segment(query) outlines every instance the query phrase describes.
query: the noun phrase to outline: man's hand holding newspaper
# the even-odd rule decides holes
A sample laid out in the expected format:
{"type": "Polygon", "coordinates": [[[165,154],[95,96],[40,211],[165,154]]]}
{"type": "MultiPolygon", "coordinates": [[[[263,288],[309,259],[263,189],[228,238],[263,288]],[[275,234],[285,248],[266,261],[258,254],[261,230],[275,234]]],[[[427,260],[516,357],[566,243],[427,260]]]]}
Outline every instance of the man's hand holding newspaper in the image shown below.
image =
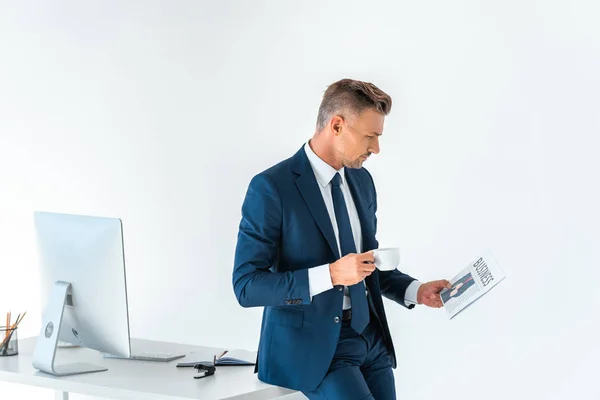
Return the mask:
{"type": "Polygon", "coordinates": [[[445,289],[440,292],[439,297],[451,319],[461,311],[471,304],[490,290],[502,280],[505,276],[500,266],[490,252],[486,251],[476,258],[465,268],[457,275],[452,279],[450,287],[445,289]]]}
{"type": "Polygon", "coordinates": [[[444,289],[448,288],[452,288],[452,284],[447,280],[437,280],[422,284],[419,288],[417,294],[417,300],[418,304],[423,304],[429,307],[435,308],[439,308],[443,306],[439,293],[444,289]]]}

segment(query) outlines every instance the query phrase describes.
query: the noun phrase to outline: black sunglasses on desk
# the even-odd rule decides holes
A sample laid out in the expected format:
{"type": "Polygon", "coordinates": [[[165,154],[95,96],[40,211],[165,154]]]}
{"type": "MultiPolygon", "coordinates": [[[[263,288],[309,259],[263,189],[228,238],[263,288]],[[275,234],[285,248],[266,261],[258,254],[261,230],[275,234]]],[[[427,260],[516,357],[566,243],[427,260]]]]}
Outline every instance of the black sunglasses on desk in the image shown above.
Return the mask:
{"type": "Polygon", "coordinates": [[[203,371],[204,371],[204,373],[199,375],[194,376],[194,379],[198,379],[213,375],[215,374],[216,368],[214,364],[215,363],[206,362],[204,363],[198,363],[194,365],[194,370],[195,368],[198,372],[203,371]]]}

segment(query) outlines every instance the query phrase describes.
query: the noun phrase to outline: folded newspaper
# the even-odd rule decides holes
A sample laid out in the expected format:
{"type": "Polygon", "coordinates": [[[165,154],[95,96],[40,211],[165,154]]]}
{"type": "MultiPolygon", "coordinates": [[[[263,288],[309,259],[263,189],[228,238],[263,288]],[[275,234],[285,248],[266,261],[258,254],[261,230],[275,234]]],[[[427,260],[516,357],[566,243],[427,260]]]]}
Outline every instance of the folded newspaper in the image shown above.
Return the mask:
{"type": "Polygon", "coordinates": [[[452,289],[445,289],[440,292],[441,299],[448,314],[451,319],[479,298],[485,294],[505,278],[504,273],[490,251],[485,251],[450,281],[452,285],[452,289]]]}

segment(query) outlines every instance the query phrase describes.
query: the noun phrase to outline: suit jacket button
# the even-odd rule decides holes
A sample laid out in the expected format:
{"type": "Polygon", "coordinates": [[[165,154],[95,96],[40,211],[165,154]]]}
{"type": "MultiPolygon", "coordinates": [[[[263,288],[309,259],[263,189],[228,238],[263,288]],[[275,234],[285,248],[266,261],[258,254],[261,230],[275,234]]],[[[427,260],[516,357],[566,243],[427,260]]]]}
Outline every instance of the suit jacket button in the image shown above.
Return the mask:
{"type": "Polygon", "coordinates": [[[337,315],[335,318],[334,316],[334,321],[336,324],[340,322],[340,319],[337,315]]]}

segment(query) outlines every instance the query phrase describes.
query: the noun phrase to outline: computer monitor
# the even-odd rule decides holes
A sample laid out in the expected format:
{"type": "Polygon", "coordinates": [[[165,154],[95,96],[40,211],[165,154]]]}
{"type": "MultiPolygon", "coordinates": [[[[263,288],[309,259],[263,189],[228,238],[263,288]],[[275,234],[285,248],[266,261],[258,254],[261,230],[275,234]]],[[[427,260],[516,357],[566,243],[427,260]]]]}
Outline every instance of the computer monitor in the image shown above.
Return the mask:
{"type": "Polygon", "coordinates": [[[84,363],[54,365],[58,340],[126,358],[131,355],[128,309],[122,226],[121,219],[42,212],[36,211],[34,215],[34,221],[41,279],[42,301],[47,301],[32,363],[38,370],[59,376],[103,371],[107,368],[84,363]]]}

